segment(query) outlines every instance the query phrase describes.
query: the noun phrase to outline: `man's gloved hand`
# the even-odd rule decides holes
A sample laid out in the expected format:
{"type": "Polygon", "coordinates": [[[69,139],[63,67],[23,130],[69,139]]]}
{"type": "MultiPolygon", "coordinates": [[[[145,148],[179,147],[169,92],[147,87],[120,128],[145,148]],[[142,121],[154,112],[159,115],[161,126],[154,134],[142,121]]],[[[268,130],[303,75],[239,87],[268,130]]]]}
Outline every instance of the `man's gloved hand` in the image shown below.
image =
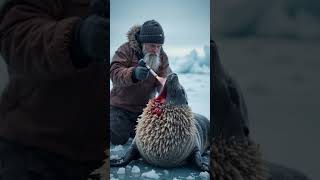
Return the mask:
{"type": "Polygon", "coordinates": [[[148,78],[150,72],[148,68],[145,65],[145,63],[142,58],[138,63],[138,65],[133,71],[133,80],[135,81],[139,81],[144,80],[148,78]]]}
{"type": "Polygon", "coordinates": [[[144,59],[141,59],[138,61],[138,65],[141,66],[146,67],[146,61],[145,63],[144,59]]]}
{"type": "Polygon", "coordinates": [[[92,14],[80,20],[75,24],[74,28],[72,48],[72,52],[74,63],[77,65],[85,65],[92,61],[99,62],[103,62],[107,57],[107,53],[109,50],[109,30],[110,24],[109,17],[109,5],[108,1],[104,0],[91,0],[90,5],[90,13],[92,14]]]}

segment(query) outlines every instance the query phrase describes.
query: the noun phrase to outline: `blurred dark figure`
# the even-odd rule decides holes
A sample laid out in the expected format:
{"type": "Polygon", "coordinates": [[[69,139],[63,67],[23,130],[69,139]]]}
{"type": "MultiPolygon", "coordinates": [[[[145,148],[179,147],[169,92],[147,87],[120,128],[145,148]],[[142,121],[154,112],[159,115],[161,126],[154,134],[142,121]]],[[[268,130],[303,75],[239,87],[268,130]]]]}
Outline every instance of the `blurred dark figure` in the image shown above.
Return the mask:
{"type": "Polygon", "coordinates": [[[2,6],[0,14],[0,51],[8,67],[9,81],[2,95],[0,106],[0,180],[56,180],[87,179],[90,172],[101,165],[105,157],[104,150],[108,147],[107,132],[106,94],[105,62],[108,62],[109,42],[109,1],[99,0],[88,1],[84,0],[9,0],[2,6]]]}
{"type": "Polygon", "coordinates": [[[312,179],[320,179],[320,173],[318,169],[319,143],[315,143],[314,138],[319,136],[319,116],[318,107],[320,106],[319,97],[320,86],[318,82],[320,63],[319,59],[320,41],[320,0],[272,0],[268,1],[258,0],[254,1],[246,0],[240,1],[215,1],[211,7],[215,12],[210,16],[215,28],[211,28],[211,36],[214,37],[220,48],[219,50],[223,66],[235,78],[241,88],[247,104],[250,123],[250,137],[260,144],[265,159],[293,168],[305,173],[312,179]]]}
{"type": "Polygon", "coordinates": [[[214,41],[211,41],[211,56],[213,64],[213,77],[211,80],[213,87],[212,100],[213,98],[213,120],[211,123],[212,138],[211,151],[211,174],[213,179],[227,179],[238,180],[242,179],[251,180],[308,180],[309,178],[299,171],[276,164],[267,161],[262,158],[261,149],[252,139],[250,135],[248,116],[247,107],[239,85],[236,82],[226,71],[223,67],[219,54],[217,46],[214,41]]]}

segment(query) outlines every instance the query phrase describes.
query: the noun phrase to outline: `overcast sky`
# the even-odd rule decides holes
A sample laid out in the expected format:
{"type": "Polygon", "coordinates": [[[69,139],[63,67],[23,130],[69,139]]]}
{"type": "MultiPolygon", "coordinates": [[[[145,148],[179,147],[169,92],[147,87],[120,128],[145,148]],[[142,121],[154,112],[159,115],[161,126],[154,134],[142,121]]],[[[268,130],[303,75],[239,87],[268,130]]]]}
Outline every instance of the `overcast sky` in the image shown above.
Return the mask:
{"type": "Polygon", "coordinates": [[[170,56],[178,56],[187,54],[190,50],[195,49],[199,50],[203,48],[204,45],[209,45],[210,31],[210,0],[164,0],[160,1],[156,0],[111,0],[111,28],[110,26],[111,34],[110,44],[111,50],[111,56],[113,55],[115,50],[123,43],[127,41],[126,34],[130,27],[136,24],[142,25],[144,21],[154,19],[160,23],[164,29],[165,39],[164,49],[168,54],[170,56]]]}

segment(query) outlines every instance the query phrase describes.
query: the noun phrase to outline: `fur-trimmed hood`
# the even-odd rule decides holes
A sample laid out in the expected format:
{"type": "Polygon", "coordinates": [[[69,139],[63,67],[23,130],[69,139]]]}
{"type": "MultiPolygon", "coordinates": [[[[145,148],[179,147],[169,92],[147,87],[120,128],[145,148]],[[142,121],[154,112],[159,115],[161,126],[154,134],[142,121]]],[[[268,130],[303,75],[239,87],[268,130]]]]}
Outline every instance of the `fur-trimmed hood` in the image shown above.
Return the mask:
{"type": "Polygon", "coordinates": [[[129,41],[129,46],[135,51],[139,53],[143,53],[142,52],[141,44],[138,42],[137,38],[137,34],[140,32],[141,26],[142,25],[135,25],[130,28],[130,29],[127,33],[128,43],[129,41]]]}
{"type": "MultiPolygon", "coordinates": [[[[138,39],[137,41],[137,36],[140,31],[141,27],[141,25],[135,25],[131,27],[127,33],[128,42],[130,47],[136,52],[140,54],[142,54],[142,48],[141,43],[139,43],[138,39]]],[[[161,48],[160,52],[163,53],[164,53],[162,47],[161,48]]]]}
{"type": "MultiPolygon", "coordinates": [[[[113,87],[110,94],[110,105],[122,108],[130,111],[135,112],[141,113],[143,109],[149,101],[150,97],[154,97],[155,93],[155,85],[158,85],[156,79],[151,76],[146,80],[138,85],[132,79],[132,74],[134,67],[138,65],[138,61],[144,57],[141,46],[136,37],[142,27],[140,25],[136,25],[131,27],[127,34],[128,41],[123,43],[116,51],[112,59],[110,66],[110,77],[113,82],[113,87]],[[125,55],[125,57],[121,55],[125,55]]],[[[160,53],[160,63],[159,69],[155,72],[161,77],[165,77],[171,73],[173,73],[169,65],[168,55],[164,52],[163,48],[161,48],[160,53]]]]}

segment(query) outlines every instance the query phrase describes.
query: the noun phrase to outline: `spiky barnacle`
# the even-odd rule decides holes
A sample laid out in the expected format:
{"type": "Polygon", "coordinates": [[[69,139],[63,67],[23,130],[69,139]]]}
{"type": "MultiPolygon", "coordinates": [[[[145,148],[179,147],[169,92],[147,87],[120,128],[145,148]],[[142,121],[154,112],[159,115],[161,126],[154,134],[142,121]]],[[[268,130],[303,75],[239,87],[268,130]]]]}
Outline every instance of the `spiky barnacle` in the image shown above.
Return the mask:
{"type": "Polygon", "coordinates": [[[138,123],[136,129],[136,140],[137,146],[142,156],[147,161],[152,164],[164,167],[170,167],[180,165],[189,155],[195,145],[196,132],[197,132],[192,112],[189,106],[178,106],[162,104],[160,105],[155,103],[154,100],[150,100],[147,106],[144,110],[142,114],[138,119],[138,123]],[[160,115],[152,113],[152,109],[156,106],[160,106],[156,108],[161,108],[161,113],[160,115]]]}

